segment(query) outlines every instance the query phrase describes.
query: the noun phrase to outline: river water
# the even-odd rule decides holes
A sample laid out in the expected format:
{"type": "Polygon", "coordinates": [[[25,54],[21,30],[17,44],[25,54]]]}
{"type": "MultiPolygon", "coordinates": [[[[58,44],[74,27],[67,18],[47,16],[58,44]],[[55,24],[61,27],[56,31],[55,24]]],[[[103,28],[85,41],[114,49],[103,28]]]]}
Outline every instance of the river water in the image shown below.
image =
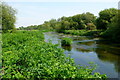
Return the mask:
{"type": "Polygon", "coordinates": [[[48,32],[44,33],[46,43],[47,42],[52,42],[54,44],[59,44],[58,48],[63,48],[65,50],[64,53],[67,56],[71,55],[69,56],[74,59],[75,63],[78,65],[89,65],[89,62],[95,62],[93,63],[97,64],[97,69],[93,71],[95,72],[98,72],[102,74],[106,74],[109,78],[116,78],[120,77],[119,75],[120,71],[120,63],[119,65],[120,59],[119,61],[120,57],[120,48],[109,44],[105,41],[98,39],[100,38],[95,38],[83,36],[67,35],[54,32],[48,32]],[[62,37],[67,37],[72,39],[73,41],[72,45],[70,46],[72,47],[62,47],[61,44],[61,38],[64,38],[62,37]]]}

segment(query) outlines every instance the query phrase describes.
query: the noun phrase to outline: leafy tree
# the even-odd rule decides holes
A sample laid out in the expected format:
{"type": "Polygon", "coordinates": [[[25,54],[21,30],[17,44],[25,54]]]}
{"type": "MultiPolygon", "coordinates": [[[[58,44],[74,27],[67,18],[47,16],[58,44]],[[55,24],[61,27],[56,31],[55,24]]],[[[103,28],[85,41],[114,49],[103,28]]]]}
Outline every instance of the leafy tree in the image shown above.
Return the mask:
{"type": "Polygon", "coordinates": [[[107,9],[100,11],[99,16],[96,21],[97,25],[97,29],[102,29],[106,30],[108,28],[108,24],[111,23],[111,19],[117,14],[117,9],[113,8],[109,8],[111,9],[107,9]]]}
{"type": "Polygon", "coordinates": [[[10,30],[14,31],[15,29],[15,25],[14,25],[16,21],[16,15],[15,17],[16,12],[17,11],[10,6],[3,2],[0,4],[0,6],[2,9],[2,17],[1,15],[2,19],[2,28],[3,32],[8,32],[8,30],[10,30]]]}
{"type": "Polygon", "coordinates": [[[69,25],[70,29],[73,29],[71,30],[77,29],[78,25],[78,23],[73,21],[70,22],[70,27],[69,25]]]}
{"type": "Polygon", "coordinates": [[[96,16],[93,16],[95,15],[89,12],[87,12],[82,14],[81,13],[81,18],[84,22],[85,24],[90,23],[94,23],[96,18],[96,16]]]}
{"type": "Polygon", "coordinates": [[[96,29],[96,26],[92,23],[87,23],[87,30],[92,30],[96,29]]]}
{"type": "Polygon", "coordinates": [[[119,40],[120,42],[120,23],[119,25],[120,19],[120,10],[118,10],[118,14],[114,17],[111,19],[111,23],[107,24],[109,25],[109,28],[101,35],[110,40],[116,41],[114,42],[119,42],[120,44],[119,40]]]}
{"type": "Polygon", "coordinates": [[[67,21],[62,21],[61,24],[61,29],[64,30],[69,30],[70,23],[67,21]]]}
{"type": "Polygon", "coordinates": [[[49,21],[50,27],[53,27],[51,28],[55,29],[57,21],[55,20],[57,19],[52,19],[49,21]]]}
{"type": "Polygon", "coordinates": [[[85,26],[89,23],[93,23],[94,25],[96,17],[95,18],[94,14],[88,12],[86,13],[80,14],[73,16],[72,15],[72,19],[73,21],[78,23],[78,25],[76,29],[86,29],[87,26],[85,26]]]}

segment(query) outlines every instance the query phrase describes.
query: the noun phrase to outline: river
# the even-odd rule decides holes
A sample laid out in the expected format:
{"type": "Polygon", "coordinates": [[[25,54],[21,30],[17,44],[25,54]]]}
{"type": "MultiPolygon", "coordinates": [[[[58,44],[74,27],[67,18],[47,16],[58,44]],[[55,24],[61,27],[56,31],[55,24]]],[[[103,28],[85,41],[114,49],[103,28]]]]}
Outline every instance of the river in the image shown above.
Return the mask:
{"type": "Polygon", "coordinates": [[[54,32],[46,32],[44,33],[45,39],[45,41],[48,42],[52,42],[54,44],[59,44],[58,48],[63,48],[65,50],[64,53],[67,56],[69,56],[74,59],[75,63],[78,65],[89,65],[89,62],[93,62],[97,65],[97,69],[95,70],[94,71],[94,72],[98,72],[102,74],[106,74],[109,78],[116,78],[120,77],[119,75],[120,71],[120,63],[119,65],[120,59],[119,61],[120,57],[120,48],[118,47],[116,47],[107,43],[103,40],[101,40],[98,38],[96,38],[84,36],[67,35],[54,32]],[[72,45],[70,46],[72,47],[62,47],[61,44],[61,38],[64,38],[62,37],[67,37],[72,39],[73,41],[72,45]]]}

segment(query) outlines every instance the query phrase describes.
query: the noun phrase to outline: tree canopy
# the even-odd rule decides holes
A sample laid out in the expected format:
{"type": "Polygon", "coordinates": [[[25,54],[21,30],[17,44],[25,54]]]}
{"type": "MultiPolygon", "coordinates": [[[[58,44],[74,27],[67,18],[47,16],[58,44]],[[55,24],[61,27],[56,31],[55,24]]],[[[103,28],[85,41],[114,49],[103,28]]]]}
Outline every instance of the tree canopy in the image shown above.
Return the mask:
{"type": "Polygon", "coordinates": [[[0,4],[0,6],[2,9],[1,15],[2,21],[2,31],[4,32],[8,32],[8,30],[15,30],[15,25],[14,25],[16,21],[16,15],[15,17],[16,12],[17,11],[10,6],[3,2],[0,4]]]}
{"type": "Polygon", "coordinates": [[[111,23],[107,24],[109,25],[109,27],[103,34],[104,37],[114,41],[117,42],[119,42],[120,40],[120,23],[119,25],[120,19],[120,10],[118,10],[118,12],[116,16],[115,16],[111,19],[111,23]]]}
{"type": "Polygon", "coordinates": [[[96,21],[97,25],[98,30],[99,29],[103,29],[106,30],[108,28],[108,24],[112,22],[112,18],[117,14],[118,10],[114,8],[108,8],[110,9],[106,9],[99,12],[99,16],[96,21]]]}

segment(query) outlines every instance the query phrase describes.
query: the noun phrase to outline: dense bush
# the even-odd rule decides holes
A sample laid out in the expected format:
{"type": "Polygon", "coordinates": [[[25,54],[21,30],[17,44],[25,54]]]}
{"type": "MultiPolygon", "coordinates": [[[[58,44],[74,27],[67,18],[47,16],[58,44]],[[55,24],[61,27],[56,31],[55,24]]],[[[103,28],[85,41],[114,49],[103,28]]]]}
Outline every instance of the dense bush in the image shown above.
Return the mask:
{"type": "Polygon", "coordinates": [[[2,39],[3,39],[2,50],[3,55],[2,60],[3,61],[2,68],[2,74],[1,75],[3,79],[21,79],[32,80],[36,80],[42,78],[50,79],[57,78],[63,79],[64,78],[83,78],[81,79],[88,78],[100,78],[102,79],[106,77],[105,75],[101,75],[98,73],[94,73],[92,76],[92,72],[94,67],[90,66],[85,68],[86,67],[76,66],[74,63],[73,59],[67,57],[63,54],[63,50],[61,48],[57,48],[57,45],[53,45],[52,43],[48,43],[44,42],[44,37],[42,33],[37,31],[20,31],[16,33],[9,33],[3,34],[2,39]]]}
{"type": "Polygon", "coordinates": [[[72,42],[72,39],[70,38],[63,38],[61,42],[62,46],[71,46],[72,42]]]}

